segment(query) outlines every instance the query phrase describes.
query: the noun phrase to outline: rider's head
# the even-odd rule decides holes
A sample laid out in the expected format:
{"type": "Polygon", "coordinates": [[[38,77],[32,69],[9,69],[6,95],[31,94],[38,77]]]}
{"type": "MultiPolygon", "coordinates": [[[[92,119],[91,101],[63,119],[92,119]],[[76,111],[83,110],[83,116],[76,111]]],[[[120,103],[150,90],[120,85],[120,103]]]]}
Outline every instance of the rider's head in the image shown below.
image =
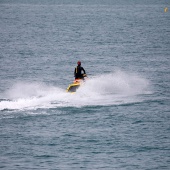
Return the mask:
{"type": "Polygon", "coordinates": [[[80,67],[81,63],[79,60],[77,63],[80,67]]]}

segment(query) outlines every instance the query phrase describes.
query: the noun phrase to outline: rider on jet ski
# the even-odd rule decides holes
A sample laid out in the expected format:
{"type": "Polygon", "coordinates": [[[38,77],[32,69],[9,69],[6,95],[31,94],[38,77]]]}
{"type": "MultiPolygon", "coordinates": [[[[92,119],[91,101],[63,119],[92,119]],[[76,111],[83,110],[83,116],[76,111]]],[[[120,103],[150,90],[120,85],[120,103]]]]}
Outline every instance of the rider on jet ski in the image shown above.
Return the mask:
{"type": "Polygon", "coordinates": [[[75,69],[74,73],[75,79],[84,79],[84,78],[86,75],[86,73],[83,67],[81,67],[81,63],[79,60],[77,63],[77,67],[75,69]],[[82,74],[82,70],[84,73],[85,74],[82,74]]]}

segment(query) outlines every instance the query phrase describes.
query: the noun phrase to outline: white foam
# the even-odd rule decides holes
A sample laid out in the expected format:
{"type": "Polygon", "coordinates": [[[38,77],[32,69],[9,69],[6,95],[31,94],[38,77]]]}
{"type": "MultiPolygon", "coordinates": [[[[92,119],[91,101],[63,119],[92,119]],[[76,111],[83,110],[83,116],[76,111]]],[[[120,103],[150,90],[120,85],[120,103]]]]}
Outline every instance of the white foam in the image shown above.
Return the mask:
{"type": "Polygon", "coordinates": [[[76,107],[80,107],[88,105],[114,105],[134,102],[138,102],[142,99],[137,96],[140,94],[146,94],[149,86],[149,82],[145,79],[135,74],[126,73],[121,71],[118,71],[111,74],[107,74],[96,77],[90,78],[79,88],[75,94],[66,93],[65,89],[60,88],[40,83],[25,83],[21,82],[14,84],[12,88],[5,92],[5,97],[11,101],[0,101],[0,110],[8,109],[31,110],[29,109],[46,108],[66,107],[71,106],[76,107]]]}

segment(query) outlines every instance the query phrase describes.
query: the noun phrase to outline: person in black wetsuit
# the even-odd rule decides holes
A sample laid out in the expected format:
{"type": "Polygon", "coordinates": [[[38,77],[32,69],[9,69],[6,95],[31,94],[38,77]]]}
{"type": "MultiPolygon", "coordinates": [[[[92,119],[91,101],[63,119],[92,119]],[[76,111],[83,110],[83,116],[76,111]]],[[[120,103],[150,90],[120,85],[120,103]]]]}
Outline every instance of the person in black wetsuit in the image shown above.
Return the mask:
{"type": "Polygon", "coordinates": [[[81,63],[79,60],[77,63],[77,67],[75,69],[74,73],[75,79],[84,79],[84,76],[87,76],[85,75],[84,74],[86,74],[86,73],[83,67],[81,67],[81,63]],[[85,73],[83,74],[82,75],[82,71],[85,73]]]}

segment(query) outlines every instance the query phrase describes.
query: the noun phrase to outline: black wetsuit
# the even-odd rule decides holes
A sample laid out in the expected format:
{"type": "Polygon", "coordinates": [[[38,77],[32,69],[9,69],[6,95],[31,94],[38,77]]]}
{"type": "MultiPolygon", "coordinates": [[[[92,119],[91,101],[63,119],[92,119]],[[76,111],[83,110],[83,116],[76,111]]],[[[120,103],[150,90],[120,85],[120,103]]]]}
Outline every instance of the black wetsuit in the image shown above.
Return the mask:
{"type": "Polygon", "coordinates": [[[82,78],[80,79],[84,78],[82,72],[83,71],[85,75],[86,73],[83,67],[79,66],[78,65],[75,69],[74,73],[75,79],[82,78]]]}

